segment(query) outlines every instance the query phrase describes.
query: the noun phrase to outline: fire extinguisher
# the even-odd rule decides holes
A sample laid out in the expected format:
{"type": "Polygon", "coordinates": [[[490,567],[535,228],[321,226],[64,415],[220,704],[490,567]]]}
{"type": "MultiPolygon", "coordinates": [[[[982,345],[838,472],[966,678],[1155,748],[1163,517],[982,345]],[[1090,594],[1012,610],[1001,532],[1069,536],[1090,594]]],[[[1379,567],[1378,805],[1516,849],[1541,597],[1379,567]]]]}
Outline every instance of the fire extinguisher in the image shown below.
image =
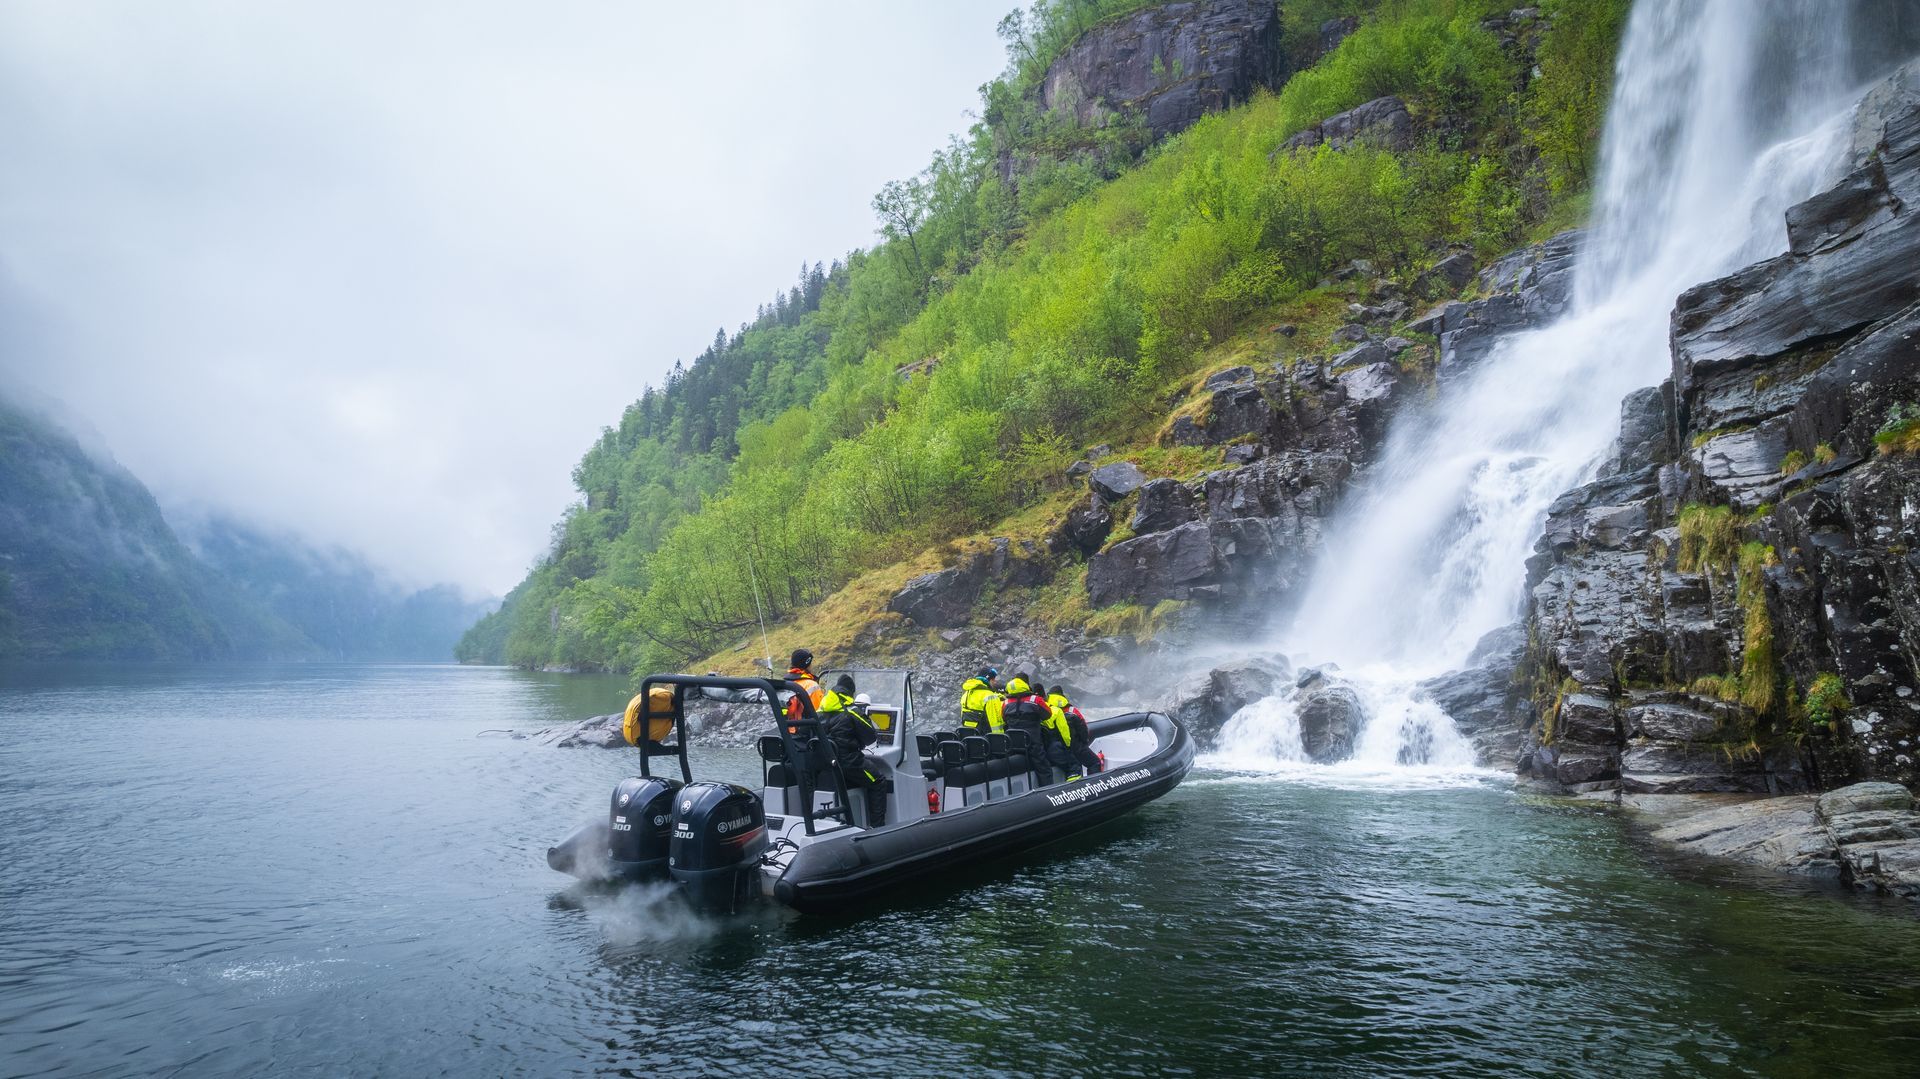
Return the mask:
{"type": "Polygon", "coordinates": [[[928,814],[938,814],[940,811],[940,796],[937,788],[929,787],[927,792],[928,814]]]}

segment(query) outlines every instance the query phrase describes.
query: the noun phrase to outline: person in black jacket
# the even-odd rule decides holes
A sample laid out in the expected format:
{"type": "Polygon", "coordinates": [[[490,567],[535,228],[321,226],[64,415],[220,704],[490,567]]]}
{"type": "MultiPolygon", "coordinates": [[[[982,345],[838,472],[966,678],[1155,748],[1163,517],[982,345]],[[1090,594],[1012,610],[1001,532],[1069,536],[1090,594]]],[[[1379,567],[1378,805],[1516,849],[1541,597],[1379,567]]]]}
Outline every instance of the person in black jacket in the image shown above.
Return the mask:
{"type": "Polygon", "coordinates": [[[1019,730],[1027,732],[1029,741],[1029,759],[1040,786],[1053,783],[1053,767],[1059,754],[1064,753],[1064,747],[1051,744],[1059,740],[1049,731],[1050,710],[1043,695],[1034,692],[1027,675],[1023,673],[1014,676],[1006,685],[1006,698],[1002,708],[1002,717],[1007,733],[1019,730]]]}
{"type": "MultiPolygon", "coordinates": [[[[868,811],[868,826],[877,827],[884,823],[886,812],[886,784],[873,764],[865,758],[862,750],[877,740],[877,732],[861,703],[856,700],[856,687],[851,675],[841,674],[831,691],[824,692],[815,711],[821,721],[823,736],[832,743],[835,756],[840,762],[840,774],[850,793],[857,788],[864,788],[868,811]]],[[[831,784],[831,771],[822,769],[823,784],[831,784]]]]}

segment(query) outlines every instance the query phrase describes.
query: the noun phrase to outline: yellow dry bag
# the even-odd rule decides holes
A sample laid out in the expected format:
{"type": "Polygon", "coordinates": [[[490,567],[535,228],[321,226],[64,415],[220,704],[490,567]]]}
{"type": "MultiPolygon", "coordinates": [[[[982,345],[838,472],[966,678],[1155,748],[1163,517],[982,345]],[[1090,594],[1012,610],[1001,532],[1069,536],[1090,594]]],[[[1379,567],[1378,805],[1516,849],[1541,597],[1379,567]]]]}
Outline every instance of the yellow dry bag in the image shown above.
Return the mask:
{"type": "Polygon", "coordinates": [[[622,729],[625,740],[631,745],[640,745],[641,722],[646,722],[646,741],[661,742],[672,732],[675,715],[674,710],[673,687],[665,685],[657,685],[650,688],[649,694],[636,694],[630,701],[625,711],[622,729]]]}

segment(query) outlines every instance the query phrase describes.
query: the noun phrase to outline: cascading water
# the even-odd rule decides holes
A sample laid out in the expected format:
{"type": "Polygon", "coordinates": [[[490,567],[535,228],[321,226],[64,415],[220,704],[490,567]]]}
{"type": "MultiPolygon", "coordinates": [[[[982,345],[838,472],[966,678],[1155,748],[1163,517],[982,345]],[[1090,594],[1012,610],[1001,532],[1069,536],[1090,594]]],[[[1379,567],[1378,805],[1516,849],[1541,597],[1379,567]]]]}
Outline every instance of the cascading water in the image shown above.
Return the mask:
{"type": "MultiPolygon", "coordinates": [[[[1368,716],[1350,760],[1330,768],[1343,775],[1446,776],[1472,769],[1474,754],[1445,713],[1415,690],[1419,681],[1463,666],[1480,637],[1514,620],[1520,608],[1525,564],[1552,500],[1590,478],[1613,445],[1623,396],[1666,376],[1668,312],[1682,290],[1786,249],[1783,212],[1837,177],[1859,71],[1852,46],[1852,5],[1783,0],[1641,0],[1629,19],[1608,114],[1593,228],[1578,257],[1569,312],[1550,328],[1506,337],[1469,376],[1447,386],[1430,410],[1399,420],[1379,465],[1336,524],[1305,594],[1273,644],[1299,664],[1334,664],[1368,716]]],[[[1233,769],[1294,771],[1306,762],[1291,694],[1250,704],[1226,724],[1212,765],[1233,769]]]]}

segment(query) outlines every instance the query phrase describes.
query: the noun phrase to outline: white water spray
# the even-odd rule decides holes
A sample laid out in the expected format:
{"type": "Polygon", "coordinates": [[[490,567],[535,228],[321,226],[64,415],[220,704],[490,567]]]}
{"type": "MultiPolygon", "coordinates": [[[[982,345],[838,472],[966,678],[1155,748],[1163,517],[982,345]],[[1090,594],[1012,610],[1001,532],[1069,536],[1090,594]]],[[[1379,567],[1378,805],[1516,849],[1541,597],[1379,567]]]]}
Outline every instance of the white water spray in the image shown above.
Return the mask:
{"type": "MultiPolygon", "coordinates": [[[[1323,770],[1363,777],[1437,778],[1473,768],[1474,753],[1443,711],[1416,691],[1418,681],[1460,668],[1481,636],[1514,621],[1521,609],[1524,567],[1552,500],[1591,478],[1616,438],[1622,397],[1667,375],[1669,312],[1682,290],[1786,249],[1783,211],[1837,179],[1856,82],[1850,59],[1848,5],[1779,0],[1640,0],[1622,44],[1603,145],[1592,232],[1577,259],[1570,312],[1550,328],[1506,337],[1467,377],[1447,387],[1430,411],[1398,420],[1380,464],[1344,511],[1292,621],[1280,631],[1274,646],[1300,664],[1336,663],[1368,714],[1351,760],[1323,770]]],[[[1294,704],[1284,695],[1252,704],[1228,721],[1211,764],[1229,769],[1290,771],[1305,767],[1294,704]]]]}

